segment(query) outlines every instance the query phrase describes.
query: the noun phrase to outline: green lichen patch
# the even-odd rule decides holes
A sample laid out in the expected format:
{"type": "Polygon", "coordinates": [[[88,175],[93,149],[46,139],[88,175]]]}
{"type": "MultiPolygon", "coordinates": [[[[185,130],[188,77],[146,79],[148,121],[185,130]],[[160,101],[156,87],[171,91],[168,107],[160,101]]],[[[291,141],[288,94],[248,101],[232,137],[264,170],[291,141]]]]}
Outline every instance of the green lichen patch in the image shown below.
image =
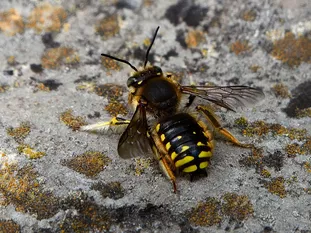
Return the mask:
{"type": "Polygon", "coordinates": [[[238,221],[242,221],[246,219],[252,215],[254,211],[253,206],[248,197],[244,195],[239,195],[235,193],[226,193],[222,198],[224,202],[222,205],[222,213],[228,216],[232,219],[238,221]]]}
{"type": "Polygon", "coordinates": [[[285,189],[285,179],[282,177],[278,177],[276,178],[270,179],[272,180],[268,182],[264,182],[265,187],[267,188],[269,192],[278,196],[281,198],[282,198],[286,197],[287,193],[285,189]]]}
{"type": "Polygon", "coordinates": [[[18,149],[19,153],[21,153],[25,154],[29,159],[38,159],[46,155],[46,153],[44,152],[36,151],[28,145],[26,144],[21,144],[17,147],[17,151],[18,149]]]}
{"type": "Polygon", "coordinates": [[[272,91],[273,91],[276,97],[285,98],[290,98],[291,96],[291,95],[288,88],[285,84],[282,83],[278,83],[276,84],[272,87],[272,91]]]}
{"type": "Polygon", "coordinates": [[[0,232],[3,233],[15,233],[20,232],[20,226],[18,224],[11,220],[0,220],[0,232]]]}
{"type": "Polygon", "coordinates": [[[0,191],[5,199],[7,203],[14,205],[17,211],[24,212],[28,212],[37,215],[37,219],[43,219],[52,217],[57,211],[59,207],[58,204],[58,199],[49,192],[43,190],[38,181],[38,176],[34,169],[30,166],[26,166],[22,168],[19,168],[15,165],[8,165],[0,170],[0,191]]]}
{"type": "Polygon", "coordinates": [[[24,31],[25,25],[23,20],[21,16],[15,9],[12,8],[6,11],[0,12],[0,31],[1,31],[7,35],[12,36],[13,36],[19,33],[23,33],[24,31]]]}
{"type": "Polygon", "coordinates": [[[41,63],[43,68],[50,69],[56,69],[63,65],[72,67],[78,65],[80,61],[80,57],[79,55],[74,49],[66,47],[59,47],[57,48],[53,48],[47,49],[44,53],[41,58],[41,63]]]}
{"type": "Polygon", "coordinates": [[[189,222],[195,225],[202,226],[208,226],[217,225],[221,222],[222,218],[220,214],[221,207],[220,202],[220,201],[215,198],[209,198],[205,201],[200,203],[188,213],[188,216],[189,222]]]}
{"type": "Polygon", "coordinates": [[[104,207],[98,205],[90,198],[86,194],[82,193],[78,193],[77,195],[72,195],[64,200],[62,206],[68,213],[63,221],[59,225],[61,232],[65,233],[70,232],[80,233],[89,232],[106,232],[109,230],[111,223],[111,219],[108,210],[104,207]],[[69,211],[71,208],[71,212],[69,211]]]}
{"type": "Polygon", "coordinates": [[[304,36],[299,36],[297,39],[295,36],[292,32],[287,32],[284,38],[279,40],[275,41],[271,53],[272,56],[286,64],[290,67],[294,67],[298,66],[303,62],[311,62],[311,40],[308,38],[304,36]]]}
{"type": "Polygon", "coordinates": [[[61,31],[63,25],[67,18],[67,14],[65,10],[61,7],[55,6],[53,6],[47,3],[46,3],[37,7],[31,12],[29,18],[28,16],[28,20],[27,27],[30,28],[34,29],[36,32],[40,33],[44,31],[45,32],[60,32],[60,29],[61,31]]]}
{"type": "Polygon", "coordinates": [[[103,153],[95,151],[88,151],[69,160],[67,160],[63,161],[63,164],[68,167],[74,170],[75,171],[85,175],[90,178],[92,178],[99,174],[100,172],[104,170],[107,165],[111,160],[106,156],[103,153]]]}
{"type": "Polygon", "coordinates": [[[100,192],[101,196],[104,198],[110,198],[116,200],[121,198],[124,197],[124,190],[120,183],[121,182],[112,182],[105,184],[101,182],[97,182],[99,183],[93,184],[91,188],[100,192]]]}
{"type": "Polygon", "coordinates": [[[8,135],[14,138],[14,140],[20,143],[21,142],[28,136],[31,130],[31,128],[29,122],[22,122],[19,127],[14,128],[12,127],[7,128],[6,130],[8,135]]]}
{"type": "Polygon", "coordinates": [[[71,109],[70,109],[66,111],[62,113],[61,112],[60,119],[63,122],[73,130],[75,131],[80,129],[81,126],[86,125],[86,123],[83,117],[78,116],[74,116],[71,109]]]}
{"type": "Polygon", "coordinates": [[[115,36],[115,35],[119,33],[120,29],[119,24],[119,19],[117,14],[116,14],[109,16],[99,21],[95,26],[95,30],[99,35],[103,37],[103,39],[108,39],[115,36]]]}

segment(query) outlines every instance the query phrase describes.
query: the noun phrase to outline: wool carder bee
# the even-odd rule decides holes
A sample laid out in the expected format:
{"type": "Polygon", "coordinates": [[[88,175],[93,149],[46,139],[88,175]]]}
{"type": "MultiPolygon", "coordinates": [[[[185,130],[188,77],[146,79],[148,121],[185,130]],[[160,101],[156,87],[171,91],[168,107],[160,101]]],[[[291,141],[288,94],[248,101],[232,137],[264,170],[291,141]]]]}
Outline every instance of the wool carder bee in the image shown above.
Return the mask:
{"type": "Polygon", "coordinates": [[[118,143],[118,152],[121,158],[130,158],[140,156],[149,156],[153,154],[163,172],[172,182],[174,191],[177,192],[175,175],[179,172],[188,173],[192,175],[199,173],[205,173],[213,153],[214,145],[214,138],[211,130],[221,134],[235,145],[243,147],[247,147],[247,145],[240,143],[229,131],[222,127],[211,107],[205,104],[198,104],[194,106],[194,101],[197,97],[211,103],[222,107],[232,111],[240,107],[255,103],[264,96],[263,92],[258,89],[246,86],[183,86],[172,79],[170,75],[165,75],[159,66],[147,66],[149,53],[157,34],[159,26],[154,35],[151,43],[147,51],[144,66],[138,69],[129,62],[125,60],[106,54],[101,55],[129,65],[134,71],[127,81],[127,85],[130,91],[128,99],[129,104],[133,106],[134,112],[131,120],[115,117],[109,121],[83,127],[83,130],[94,131],[119,131],[120,127],[125,129],[118,143]]]}

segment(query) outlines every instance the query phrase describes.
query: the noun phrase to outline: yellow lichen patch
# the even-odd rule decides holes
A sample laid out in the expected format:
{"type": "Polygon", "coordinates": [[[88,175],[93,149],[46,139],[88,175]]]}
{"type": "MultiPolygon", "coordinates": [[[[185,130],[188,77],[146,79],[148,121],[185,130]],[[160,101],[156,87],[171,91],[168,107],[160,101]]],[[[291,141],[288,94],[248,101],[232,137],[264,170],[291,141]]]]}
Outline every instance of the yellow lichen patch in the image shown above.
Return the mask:
{"type": "Polygon", "coordinates": [[[150,46],[151,42],[152,41],[148,38],[145,38],[143,42],[144,46],[148,48],[150,46]]]}
{"type": "Polygon", "coordinates": [[[20,226],[18,224],[11,220],[0,220],[0,232],[3,233],[15,233],[20,232],[20,226]]]}
{"type": "Polygon", "coordinates": [[[136,160],[135,158],[135,175],[138,176],[139,176],[144,173],[144,172],[150,165],[150,161],[151,161],[148,157],[148,159],[141,158],[137,158],[136,160]]]}
{"type": "MultiPolygon", "coordinates": [[[[108,70],[120,71],[118,70],[120,70],[120,66],[118,62],[117,61],[107,57],[103,56],[101,58],[101,62],[104,67],[108,70]]],[[[110,72],[107,71],[107,74],[110,75],[110,72]]]]}
{"type": "Polygon", "coordinates": [[[109,112],[108,113],[112,116],[116,116],[120,114],[121,115],[127,115],[128,111],[128,110],[127,106],[122,103],[121,103],[117,101],[110,101],[110,103],[109,104],[105,106],[105,110],[109,112]]]}
{"type": "Polygon", "coordinates": [[[285,184],[284,186],[285,180],[283,177],[278,177],[273,179],[265,185],[265,186],[268,190],[270,193],[277,195],[281,198],[282,198],[286,197],[287,193],[285,189],[285,184]]]}
{"type": "Polygon", "coordinates": [[[297,118],[300,118],[307,117],[311,118],[311,108],[299,109],[297,107],[296,112],[295,114],[297,118]]]}
{"type": "Polygon", "coordinates": [[[49,92],[50,90],[50,88],[46,86],[42,83],[40,83],[36,85],[36,89],[40,90],[41,91],[49,92]]]}
{"type": "Polygon", "coordinates": [[[29,17],[28,18],[28,22],[27,26],[28,28],[32,28],[37,32],[39,33],[43,31],[48,32],[58,32],[61,30],[62,26],[65,21],[67,17],[66,11],[61,7],[53,6],[49,4],[44,4],[42,5],[37,7],[31,12],[29,17]]]}
{"type": "Polygon", "coordinates": [[[105,39],[107,39],[112,37],[119,33],[120,29],[119,24],[119,20],[117,15],[115,14],[110,16],[109,16],[99,21],[95,26],[95,31],[101,36],[105,39]]]}
{"type": "Polygon", "coordinates": [[[287,128],[279,124],[265,123],[267,122],[261,121],[257,121],[250,123],[244,118],[242,117],[237,119],[236,118],[235,123],[242,131],[243,135],[251,137],[256,135],[259,136],[263,136],[269,134],[267,133],[271,133],[274,135],[283,135],[288,137],[292,140],[296,139],[297,140],[302,141],[300,140],[305,140],[308,138],[306,129],[287,128]]]}
{"type": "Polygon", "coordinates": [[[202,31],[196,30],[190,30],[186,36],[185,41],[187,45],[188,48],[194,48],[198,46],[200,44],[206,41],[205,38],[204,33],[202,31]]]}
{"type": "Polygon", "coordinates": [[[10,36],[13,36],[17,34],[18,33],[22,33],[24,32],[24,28],[25,26],[22,18],[14,8],[7,10],[9,11],[0,12],[0,31],[1,31],[10,36]]]}
{"type": "Polygon", "coordinates": [[[303,166],[306,171],[310,173],[311,173],[311,166],[310,162],[304,162],[303,166]]]}
{"type": "Polygon", "coordinates": [[[53,216],[58,210],[58,199],[50,193],[43,190],[40,185],[38,181],[38,176],[31,166],[26,166],[20,169],[15,165],[9,165],[0,170],[0,191],[5,199],[7,203],[14,205],[17,211],[22,212],[27,212],[31,214],[36,214],[38,220],[49,218],[53,216]]]}
{"type": "Polygon", "coordinates": [[[18,63],[16,60],[15,56],[9,56],[7,59],[7,64],[11,66],[17,65],[18,63]]]}
{"type": "Polygon", "coordinates": [[[256,19],[256,12],[252,10],[245,10],[247,11],[243,11],[241,15],[241,17],[244,21],[248,21],[252,22],[253,21],[256,19]]]}
{"type": "Polygon", "coordinates": [[[297,155],[298,154],[305,154],[305,153],[304,149],[303,151],[300,145],[296,143],[292,143],[294,144],[290,144],[286,145],[285,151],[286,151],[288,155],[292,157],[293,156],[297,155]]]}
{"type": "Polygon", "coordinates": [[[42,157],[46,155],[46,153],[44,152],[36,151],[28,145],[26,144],[21,144],[17,147],[17,151],[18,149],[19,153],[21,153],[25,154],[29,159],[37,159],[42,157]]]}
{"type": "Polygon", "coordinates": [[[262,69],[262,67],[257,65],[253,65],[249,67],[250,70],[255,73],[260,69],[262,69]]]}
{"type": "Polygon", "coordinates": [[[78,116],[77,117],[72,114],[72,110],[70,109],[61,114],[60,119],[63,122],[73,130],[77,130],[80,129],[81,126],[86,125],[86,123],[84,119],[82,117],[78,116]]]}
{"type": "Polygon", "coordinates": [[[95,82],[80,82],[82,83],[78,83],[80,84],[76,86],[76,90],[78,90],[90,92],[94,92],[96,87],[96,86],[95,82]]]}
{"type": "Polygon", "coordinates": [[[20,142],[22,142],[29,134],[31,130],[30,125],[28,122],[22,122],[19,127],[14,128],[10,127],[6,129],[9,136],[13,137],[15,141],[20,142]]]}
{"type": "Polygon", "coordinates": [[[292,32],[286,32],[285,37],[274,42],[273,48],[271,54],[272,56],[281,61],[285,63],[291,67],[299,66],[302,62],[311,62],[311,40],[306,37],[300,35],[297,39],[295,36],[292,32]]]}
{"type": "Polygon", "coordinates": [[[230,216],[233,219],[238,221],[242,221],[253,215],[253,211],[254,213],[253,206],[248,197],[244,195],[239,195],[235,193],[226,193],[223,197],[223,199],[225,203],[222,204],[222,212],[226,215],[230,216]]]}
{"type": "Polygon", "coordinates": [[[185,73],[183,72],[167,72],[165,73],[166,77],[167,77],[179,83],[180,83],[185,75],[185,73]]]}
{"type": "Polygon", "coordinates": [[[275,84],[272,88],[272,90],[277,97],[286,98],[290,98],[291,96],[291,95],[287,86],[282,83],[277,83],[279,84],[275,84]]]}
{"type": "Polygon", "coordinates": [[[219,214],[220,206],[220,202],[215,198],[209,198],[204,202],[199,203],[196,207],[192,209],[188,215],[189,222],[195,225],[202,226],[209,226],[216,225],[220,223],[222,218],[219,214]]]}
{"type": "Polygon", "coordinates": [[[271,173],[266,169],[262,169],[260,173],[261,175],[262,176],[266,178],[267,178],[271,177],[271,173]]]}
{"type": "Polygon", "coordinates": [[[0,84],[0,93],[2,93],[6,92],[9,88],[9,86],[4,84],[0,84]]]}
{"type": "Polygon", "coordinates": [[[125,90],[124,86],[119,85],[111,83],[107,83],[105,84],[96,86],[95,91],[96,94],[100,96],[103,96],[108,98],[108,100],[117,100],[120,96],[121,98],[125,90]]]}
{"type": "Polygon", "coordinates": [[[80,62],[80,58],[78,54],[74,49],[65,47],[60,47],[56,48],[52,48],[45,51],[41,58],[42,67],[48,69],[55,69],[62,65],[67,65],[72,66],[76,65],[80,62]]]}
{"type": "Polygon", "coordinates": [[[250,45],[249,47],[248,41],[241,41],[239,40],[231,44],[230,48],[231,52],[233,52],[237,55],[238,55],[249,50],[250,50],[250,45]]]}
{"type": "Polygon", "coordinates": [[[264,155],[263,154],[263,150],[261,149],[256,148],[252,148],[252,150],[251,155],[248,156],[240,160],[239,161],[240,164],[245,166],[248,167],[253,167],[255,168],[257,172],[261,173],[261,170],[262,172],[264,166],[263,163],[263,159],[264,155]]]}
{"type": "Polygon", "coordinates": [[[64,165],[65,165],[70,168],[77,172],[81,173],[87,176],[88,177],[92,178],[99,174],[100,172],[104,170],[104,169],[111,160],[106,156],[103,153],[95,151],[88,151],[69,160],[64,161],[64,165]]]}

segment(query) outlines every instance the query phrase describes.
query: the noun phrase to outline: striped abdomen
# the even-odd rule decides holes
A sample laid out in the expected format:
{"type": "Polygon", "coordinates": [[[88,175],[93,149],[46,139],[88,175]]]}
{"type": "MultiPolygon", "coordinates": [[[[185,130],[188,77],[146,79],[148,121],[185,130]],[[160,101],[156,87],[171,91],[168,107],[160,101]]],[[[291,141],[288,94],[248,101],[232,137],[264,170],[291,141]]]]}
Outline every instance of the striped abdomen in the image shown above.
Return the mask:
{"type": "Polygon", "coordinates": [[[165,119],[158,123],[156,127],[156,131],[169,154],[177,169],[184,172],[190,173],[194,172],[198,172],[208,166],[210,158],[212,155],[213,144],[211,140],[207,136],[204,130],[194,118],[190,115],[186,113],[180,113],[165,119]]]}

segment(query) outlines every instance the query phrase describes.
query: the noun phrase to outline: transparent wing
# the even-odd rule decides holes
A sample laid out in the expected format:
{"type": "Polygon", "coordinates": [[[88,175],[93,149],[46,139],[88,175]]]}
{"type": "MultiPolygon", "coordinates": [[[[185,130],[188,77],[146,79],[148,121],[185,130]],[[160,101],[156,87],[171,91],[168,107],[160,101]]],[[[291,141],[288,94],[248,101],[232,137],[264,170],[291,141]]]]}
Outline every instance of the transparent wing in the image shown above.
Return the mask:
{"type": "Polygon", "coordinates": [[[246,86],[181,86],[181,90],[183,93],[192,95],[209,101],[215,104],[233,111],[240,107],[245,107],[251,105],[264,98],[264,93],[259,89],[254,88],[246,86]]]}
{"type": "Polygon", "coordinates": [[[148,126],[146,116],[146,108],[142,105],[138,105],[129,125],[121,136],[118,145],[118,152],[120,157],[125,158],[131,158],[141,156],[149,156],[151,153],[151,149],[149,140],[147,136],[148,126]]]}

